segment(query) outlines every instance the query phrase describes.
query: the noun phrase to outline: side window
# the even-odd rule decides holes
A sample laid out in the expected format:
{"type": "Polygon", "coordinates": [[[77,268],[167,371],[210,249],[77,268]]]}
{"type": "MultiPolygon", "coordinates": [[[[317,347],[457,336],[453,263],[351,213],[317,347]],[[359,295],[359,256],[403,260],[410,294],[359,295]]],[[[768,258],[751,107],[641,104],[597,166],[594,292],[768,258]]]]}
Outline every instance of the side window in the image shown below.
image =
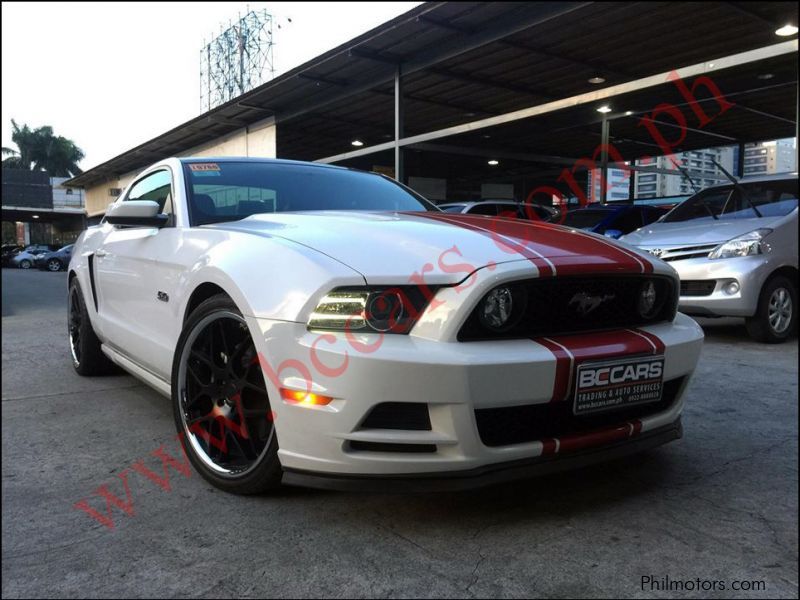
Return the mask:
{"type": "Polygon", "coordinates": [[[497,206],[494,204],[480,204],[474,206],[469,210],[469,214],[497,216],[497,206]]]}
{"type": "Polygon", "coordinates": [[[171,176],[168,170],[162,170],[151,174],[142,179],[133,186],[130,190],[124,201],[139,200],[149,200],[157,202],[159,205],[160,212],[169,214],[173,213],[172,198],[171,176]]]}
{"type": "Polygon", "coordinates": [[[629,210],[624,212],[615,219],[608,228],[611,229],[617,229],[625,233],[629,233],[643,226],[641,212],[637,210],[629,210]]]}

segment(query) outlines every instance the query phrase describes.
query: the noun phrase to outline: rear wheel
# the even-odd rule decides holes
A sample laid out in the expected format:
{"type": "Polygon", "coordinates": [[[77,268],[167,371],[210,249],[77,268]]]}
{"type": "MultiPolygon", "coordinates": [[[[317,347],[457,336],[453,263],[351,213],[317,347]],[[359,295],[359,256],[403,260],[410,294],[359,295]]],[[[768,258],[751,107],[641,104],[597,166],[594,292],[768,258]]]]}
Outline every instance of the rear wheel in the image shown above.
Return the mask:
{"type": "Polygon", "coordinates": [[[62,265],[60,260],[56,259],[50,259],[47,264],[47,267],[49,271],[54,272],[59,271],[62,269],[62,265]]]}
{"type": "Polygon", "coordinates": [[[19,268],[24,269],[30,269],[32,266],[32,262],[28,259],[23,259],[19,264],[19,268]]]}
{"type": "Polygon", "coordinates": [[[101,350],[101,343],[93,330],[77,278],[73,278],[70,283],[68,299],[68,328],[70,348],[73,366],[80,375],[87,376],[106,374],[117,370],[114,364],[101,350]]]}
{"type": "Polygon", "coordinates": [[[786,341],[797,328],[797,288],[794,282],[784,276],[778,276],[768,280],[761,293],[756,314],[750,318],[746,319],[746,327],[749,333],[755,340],[766,343],[780,343],[786,341]]]}
{"type": "Polygon", "coordinates": [[[247,494],[262,492],[280,485],[282,470],[277,454],[278,447],[269,399],[262,371],[251,335],[244,319],[234,303],[226,295],[217,295],[201,303],[190,316],[178,341],[172,369],[172,395],[175,423],[187,455],[195,468],[203,477],[218,488],[234,493],[247,494]]]}

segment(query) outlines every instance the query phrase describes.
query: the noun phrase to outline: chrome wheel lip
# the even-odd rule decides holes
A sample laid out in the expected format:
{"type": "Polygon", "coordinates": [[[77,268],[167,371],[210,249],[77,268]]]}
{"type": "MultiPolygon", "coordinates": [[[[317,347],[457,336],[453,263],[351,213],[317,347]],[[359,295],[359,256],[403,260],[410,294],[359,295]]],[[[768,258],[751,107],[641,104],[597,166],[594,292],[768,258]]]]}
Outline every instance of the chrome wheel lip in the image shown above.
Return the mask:
{"type": "Polygon", "coordinates": [[[80,352],[78,346],[80,342],[80,328],[82,316],[80,312],[80,307],[78,293],[77,289],[73,288],[70,292],[68,310],[68,331],[70,350],[74,366],[77,367],[81,364],[79,356],[80,352]]]}
{"type": "Polygon", "coordinates": [[[772,293],[768,305],[768,321],[771,329],[777,334],[783,334],[788,330],[792,320],[793,312],[792,299],[789,290],[783,287],[778,287],[772,293]]]}
{"type": "Polygon", "coordinates": [[[179,360],[176,385],[178,385],[177,393],[178,409],[180,413],[182,428],[182,434],[203,464],[217,475],[225,478],[232,479],[240,478],[252,472],[265,458],[273,441],[275,430],[274,423],[271,427],[270,432],[263,449],[259,456],[246,468],[237,470],[228,469],[216,463],[207,453],[195,434],[190,430],[184,405],[184,398],[186,393],[187,367],[188,360],[194,343],[207,326],[217,320],[225,318],[232,319],[246,325],[243,317],[231,311],[217,311],[206,316],[194,326],[182,348],[179,360]]]}

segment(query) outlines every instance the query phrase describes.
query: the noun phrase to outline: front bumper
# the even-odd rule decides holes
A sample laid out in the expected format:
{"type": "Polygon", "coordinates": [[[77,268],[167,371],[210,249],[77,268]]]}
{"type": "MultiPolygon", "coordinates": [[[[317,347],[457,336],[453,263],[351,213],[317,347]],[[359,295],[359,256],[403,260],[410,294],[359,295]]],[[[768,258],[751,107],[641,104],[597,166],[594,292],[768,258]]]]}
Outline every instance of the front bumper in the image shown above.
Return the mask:
{"type": "Polygon", "coordinates": [[[645,433],[633,439],[608,443],[561,456],[551,455],[494,464],[466,471],[419,474],[413,477],[390,475],[364,475],[356,476],[345,474],[315,473],[292,469],[284,469],[282,484],[330,490],[388,493],[458,492],[590,466],[599,463],[617,459],[654,448],[682,437],[683,431],[680,417],[672,423],[645,433]]]}
{"type": "MultiPolygon", "coordinates": [[[[616,424],[612,429],[624,428],[624,440],[590,433],[582,440],[535,439],[521,443],[487,446],[482,442],[475,412],[479,409],[540,405],[552,402],[557,378],[557,358],[549,347],[531,340],[468,342],[432,340],[410,335],[386,335],[380,344],[367,337],[309,332],[303,324],[249,318],[251,330],[261,332],[256,338],[257,351],[261,352],[270,398],[281,398],[278,387],[311,391],[335,398],[327,406],[302,406],[273,400],[271,404],[279,447],[279,457],[289,483],[299,483],[312,477],[327,477],[335,483],[349,478],[390,477],[400,481],[454,474],[469,488],[477,481],[493,482],[497,469],[511,473],[527,472],[527,462],[541,457],[541,464],[559,463],[572,464],[573,450],[583,452],[607,443],[637,448],[636,441],[677,422],[682,411],[682,395],[698,361],[703,337],[702,330],[689,318],[679,313],[674,321],[640,329],[664,343],[664,382],[683,378],[673,402],[664,411],[616,424]],[[367,429],[360,427],[365,417],[378,403],[427,403],[431,430],[367,429]],[[435,452],[406,452],[353,450],[362,445],[410,445],[435,447],[435,452]]],[[[610,331],[605,347],[612,356],[624,358],[610,331]]]]}
{"type": "Polygon", "coordinates": [[[751,256],[711,260],[704,258],[671,261],[669,264],[676,269],[682,281],[715,281],[713,292],[707,296],[680,296],[679,309],[684,313],[699,316],[713,316],[750,317],[756,313],[761,288],[774,267],[768,255],[756,255],[751,256]],[[726,285],[737,281],[739,288],[736,293],[731,294],[726,291],[726,285]]]}

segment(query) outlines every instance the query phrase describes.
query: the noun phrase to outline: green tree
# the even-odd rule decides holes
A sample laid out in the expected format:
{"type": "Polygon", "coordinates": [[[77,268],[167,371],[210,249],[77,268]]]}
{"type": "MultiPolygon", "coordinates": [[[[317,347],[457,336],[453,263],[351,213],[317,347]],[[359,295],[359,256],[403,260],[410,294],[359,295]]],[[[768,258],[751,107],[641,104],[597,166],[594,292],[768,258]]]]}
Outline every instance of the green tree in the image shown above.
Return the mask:
{"type": "Polygon", "coordinates": [[[61,136],[54,135],[52,127],[44,126],[32,129],[27,125],[19,126],[12,118],[12,141],[16,144],[17,149],[2,147],[3,167],[31,170],[43,170],[55,177],[66,177],[78,175],[83,172],[77,165],[84,157],[84,153],[73,141],[61,136]]]}

